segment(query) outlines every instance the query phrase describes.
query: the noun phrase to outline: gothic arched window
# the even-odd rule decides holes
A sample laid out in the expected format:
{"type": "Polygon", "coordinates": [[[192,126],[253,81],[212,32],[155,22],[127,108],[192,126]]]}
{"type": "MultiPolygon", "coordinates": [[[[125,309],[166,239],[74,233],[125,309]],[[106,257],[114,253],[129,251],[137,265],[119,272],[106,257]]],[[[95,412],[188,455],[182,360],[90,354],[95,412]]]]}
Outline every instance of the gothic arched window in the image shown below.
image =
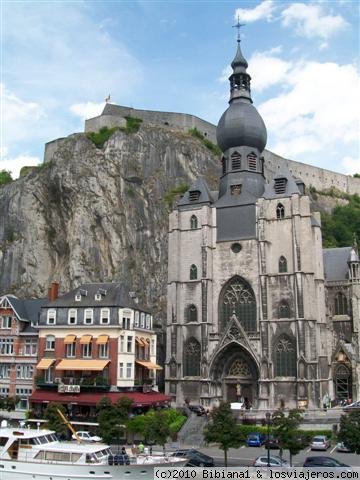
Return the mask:
{"type": "Polygon", "coordinates": [[[340,364],[337,369],[335,373],[335,393],[338,400],[342,399],[347,399],[352,397],[351,375],[351,371],[345,364],[340,364]]]}
{"type": "Polygon", "coordinates": [[[186,314],[186,321],[189,322],[197,322],[197,310],[196,306],[192,304],[187,307],[186,314]]]}
{"type": "Polygon", "coordinates": [[[279,259],[279,263],[278,267],[279,273],[286,273],[287,271],[287,261],[285,257],[283,256],[282,255],[279,259]]]}
{"type": "Polygon", "coordinates": [[[279,203],[276,208],[276,218],[279,219],[283,219],[285,216],[285,210],[284,206],[280,203],[279,203]]]}
{"type": "Polygon", "coordinates": [[[257,330],[256,311],[256,302],[254,293],[249,284],[239,277],[234,277],[224,286],[220,295],[219,307],[220,327],[220,331],[224,330],[229,320],[234,312],[246,332],[254,332],[257,330]]]}
{"type": "Polygon", "coordinates": [[[175,361],[176,360],[172,359],[169,364],[169,369],[170,377],[174,378],[175,377],[176,377],[177,370],[177,366],[175,361]]]}
{"type": "Polygon", "coordinates": [[[194,280],[197,279],[197,269],[196,265],[192,264],[194,265],[191,265],[190,270],[190,280],[194,280]]]}
{"type": "Polygon", "coordinates": [[[275,345],[275,376],[296,376],[296,344],[295,340],[289,337],[288,335],[282,334],[278,339],[275,345]]]}
{"type": "Polygon", "coordinates": [[[183,354],[183,376],[200,376],[200,361],[201,351],[200,344],[193,336],[185,342],[183,354]]]}
{"type": "Polygon", "coordinates": [[[192,215],[190,221],[190,225],[191,229],[197,229],[198,225],[198,221],[196,216],[194,215],[192,215]]]}
{"type": "Polygon", "coordinates": [[[290,318],[290,308],[288,303],[286,300],[282,300],[279,305],[278,314],[278,318],[290,318]]]}
{"type": "Polygon", "coordinates": [[[342,293],[340,292],[336,295],[335,300],[335,315],[347,315],[348,313],[348,305],[346,296],[342,293]]]}

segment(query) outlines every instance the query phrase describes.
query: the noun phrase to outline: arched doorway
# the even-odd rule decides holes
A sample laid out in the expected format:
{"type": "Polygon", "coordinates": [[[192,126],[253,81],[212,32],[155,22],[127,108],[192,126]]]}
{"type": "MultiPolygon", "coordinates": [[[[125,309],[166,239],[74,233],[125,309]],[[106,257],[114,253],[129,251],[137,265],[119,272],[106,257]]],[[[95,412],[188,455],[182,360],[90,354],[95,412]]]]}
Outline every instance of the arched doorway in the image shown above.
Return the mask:
{"type": "Polygon", "coordinates": [[[337,366],[335,370],[334,380],[335,394],[337,400],[346,400],[352,397],[352,381],[351,368],[343,363],[337,366]]]}
{"type": "Polygon", "coordinates": [[[258,394],[258,381],[259,375],[258,368],[250,353],[237,342],[232,342],[220,351],[212,364],[210,371],[211,378],[216,381],[221,381],[222,387],[222,393],[223,399],[229,402],[237,402],[246,401],[246,404],[254,406],[257,404],[258,394]]]}

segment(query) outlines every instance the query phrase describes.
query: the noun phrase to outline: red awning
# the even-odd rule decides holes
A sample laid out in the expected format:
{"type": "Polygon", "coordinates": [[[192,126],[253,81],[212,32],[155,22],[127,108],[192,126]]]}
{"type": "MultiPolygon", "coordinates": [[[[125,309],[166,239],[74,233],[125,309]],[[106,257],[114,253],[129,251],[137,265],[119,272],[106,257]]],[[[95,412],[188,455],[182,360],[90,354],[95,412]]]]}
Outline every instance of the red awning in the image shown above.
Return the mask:
{"type": "Polygon", "coordinates": [[[66,404],[71,403],[82,405],[95,406],[104,397],[109,398],[114,405],[119,398],[127,397],[133,400],[133,406],[136,407],[161,405],[171,401],[173,397],[156,392],[141,393],[133,392],[126,393],[126,392],[89,393],[81,393],[77,394],[69,393],[59,393],[55,391],[35,390],[30,398],[30,402],[35,403],[47,403],[51,402],[66,403],[66,404]]]}

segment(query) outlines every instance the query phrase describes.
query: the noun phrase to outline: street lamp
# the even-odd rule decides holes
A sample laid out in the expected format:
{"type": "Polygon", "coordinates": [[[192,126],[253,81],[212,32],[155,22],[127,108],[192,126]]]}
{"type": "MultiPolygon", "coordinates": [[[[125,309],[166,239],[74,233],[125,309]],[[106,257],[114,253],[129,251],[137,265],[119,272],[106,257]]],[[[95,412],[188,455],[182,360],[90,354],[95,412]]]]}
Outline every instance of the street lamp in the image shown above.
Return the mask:
{"type": "Polygon", "coordinates": [[[270,467],[270,445],[269,447],[270,440],[269,442],[270,430],[271,414],[270,412],[266,412],[265,417],[266,415],[267,431],[267,467],[270,467]]]}

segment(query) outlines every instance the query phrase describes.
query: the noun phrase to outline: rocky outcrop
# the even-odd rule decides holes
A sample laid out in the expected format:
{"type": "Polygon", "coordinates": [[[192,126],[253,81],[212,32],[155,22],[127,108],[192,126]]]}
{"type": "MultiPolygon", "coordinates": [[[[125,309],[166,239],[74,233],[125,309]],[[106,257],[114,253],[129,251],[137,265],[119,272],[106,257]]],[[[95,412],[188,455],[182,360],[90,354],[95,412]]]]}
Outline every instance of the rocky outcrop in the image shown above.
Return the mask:
{"type": "Polygon", "coordinates": [[[56,280],[60,282],[62,292],[88,281],[123,281],[138,293],[140,299],[148,304],[162,321],[166,310],[168,204],[165,199],[173,188],[182,184],[190,184],[200,173],[214,187],[220,161],[200,141],[182,132],[143,125],[138,132],[129,134],[118,130],[100,150],[83,134],[75,134],[57,142],[50,161],[37,170],[0,189],[0,293],[13,293],[38,296],[44,295],[50,282],[56,280]]]}

